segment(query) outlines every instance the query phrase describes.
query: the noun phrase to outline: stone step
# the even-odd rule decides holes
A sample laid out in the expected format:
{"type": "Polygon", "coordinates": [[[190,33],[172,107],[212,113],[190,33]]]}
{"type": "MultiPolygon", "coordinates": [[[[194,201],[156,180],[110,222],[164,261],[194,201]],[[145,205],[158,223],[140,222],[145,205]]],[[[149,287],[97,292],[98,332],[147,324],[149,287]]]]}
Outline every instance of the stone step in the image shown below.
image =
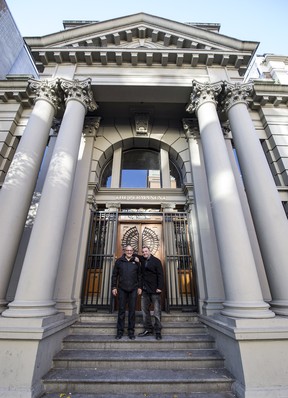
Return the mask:
{"type": "Polygon", "coordinates": [[[115,340],[115,335],[95,334],[91,335],[87,334],[71,334],[66,337],[63,342],[66,349],[80,349],[84,350],[101,349],[120,349],[118,348],[129,350],[135,349],[142,350],[173,349],[214,348],[214,340],[210,335],[206,334],[176,335],[163,335],[161,340],[156,340],[155,336],[139,337],[137,335],[135,340],[130,340],[127,335],[120,340],[115,340]]]}
{"type": "Polygon", "coordinates": [[[72,394],[77,393],[93,394],[96,390],[98,393],[113,394],[117,393],[144,394],[156,393],[160,394],[163,392],[173,394],[181,393],[206,392],[231,391],[231,387],[233,380],[230,373],[223,368],[203,369],[183,369],[179,370],[175,369],[128,369],[96,369],[86,368],[64,369],[54,368],[46,375],[44,386],[46,392],[62,393],[66,391],[72,394]]]}
{"type": "MultiPolygon", "coordinates": [[[[163,323],[170,322],[179,322],[183,323],[186,322],[190,322],[199,323],[198,315],[192,312],[173,312],[167,313],[163,311],[161,318],[163,323]]],[[[117,313],[116,311],[112,313],[103,313],[99,312],[95,313],[84,313],[80,314],[80,319],[79,317],[80,322],[108,322],[117,323],[117,313]]],[[[141,324],[142,320],[142,316],[141,312],[137,311],[136,314],[136,322],[141,324]]],[[[153,318],[153,311],[151,311],[151,315],[153,318]]],[[[126,317],[128,314],[126,311],[126,317]]]]}
{"type": "MultiPolygon", "coordinates": [[[[109,394],[101,393],[94,393],[90,394],[82,393],[77,393],[69,394],[61,393],[63,394],[61,398],[237,398],[234,394],[230,392],[202,392],[204,393],[199,392],[193,393],[194,392],[188,393],[180,393],[164,393],[156,394],[158,393],[140,394],[136,394],[132,393],[132,394],[127,393],[123,394],[115,394],[107,393],[109,394]]],[[[44,398],[59,398],[59,393],[47,393],[42,396],[44,398]]]]}
{"type": "Polygon", "coordinates": [[[178,350],[138,350],[137,348],[134,350],[124,350],[120,349],[114,350],[73,350],[65,349],[58,353],[54,358],[54,366],[57,368],[74,368],[115,369],[148,369],[172,369],[211,368],[219,368],[224,366],[224,360],[217,350],[211,349],[198,349],[190,350],[186,349],[178,350]]]}
{"type": "MultiPolygon", "coordinates": [[[[116,323],[108,322],[78,322],[73,325],[71,329],[72,333],[79,334],[105,334],[109,334],[116,333],[116,323]]],[[[163,323],[163,327],[162,334],[178,334],[205,333],[207,329],[205,326],[199,323],[187,322],[179,324],[175,322],[167,322],[163,323]]],[[[143,331],[143,328],[142,324],[135,324],[135,333],[137,334],[143,331]]],[[[126,328],[127,331],[127,325],[126,328]]]]}

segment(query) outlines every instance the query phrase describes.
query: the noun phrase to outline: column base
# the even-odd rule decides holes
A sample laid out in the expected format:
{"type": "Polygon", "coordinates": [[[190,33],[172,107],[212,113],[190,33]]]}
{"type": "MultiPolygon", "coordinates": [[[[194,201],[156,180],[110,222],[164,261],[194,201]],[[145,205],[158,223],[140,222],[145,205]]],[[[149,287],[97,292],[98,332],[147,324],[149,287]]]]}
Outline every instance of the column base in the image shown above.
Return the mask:
{"type": "Polygon", "coordinates": [[[273,300],[270,302],[271,310],[276,313],[275,314],[288,317],[288,301],[286,300],[273,300]]]}
{"type": "Polygon", "coordinates": [[[57,300],[56,305],[56,309],[61,312],[64,312],[66,316],[71,316],[77,313],[77,307],[75,301],[76,300],[57,300]]]}
{"type": "Polygon", "coordinates": [[[272,318],[275,317],[275,313],[269,309],[269,304],[262,302],[231,302],[225,301],[223,304],[224,309],[219,312],[226,317],[239,318],[262,319],[272,318]]]}
{"type": "Polygon", "coordinates": [[[1,315],[8,318],[24,318],[45,317],[57,314],[59,311],[55,307],[55,302],[50,300],[48,301],[35,302],[25,301],[17,301],[11,302],[8,306],[9,308],[4,311],[1,315]]]}

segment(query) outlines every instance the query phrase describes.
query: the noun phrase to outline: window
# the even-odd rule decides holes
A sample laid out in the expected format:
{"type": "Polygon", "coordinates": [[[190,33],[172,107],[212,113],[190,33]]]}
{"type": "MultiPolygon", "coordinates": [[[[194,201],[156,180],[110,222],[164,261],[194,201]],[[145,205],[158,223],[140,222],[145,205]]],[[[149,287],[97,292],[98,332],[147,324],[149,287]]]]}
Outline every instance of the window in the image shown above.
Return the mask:
{"type": "Polygon", "coordinates": [[[161,183],[160,164],[159,153],[154,151],[148,150],[139,149],[135,149],[124,152],[122,156],[122,164],[121,177],[120,188],[161,188],[161,183]]]}
{"type": "MultiPolygon", "coordinates": [[[[158,151],[147,149],[133,149],[122,152],[121,165],[121,172],[114,170],[113,179],[118,172],[120,175],[120,180],[118,184],[116,181],[116,188],[119,184],[119,188],[162,188],[161,161],[160,156],[160,152],[158,151]]],[[[170,188],[176,188],[181,187],[181,176],[175,164],[170,159],[169,164],[169,170],[167,170],[168,176],[170,175],[170,188]]],[[[102,173],[101,182],[102,187],[110,188],[111,184],[113,168],[113,159],[106,166],[102,173]]]]}

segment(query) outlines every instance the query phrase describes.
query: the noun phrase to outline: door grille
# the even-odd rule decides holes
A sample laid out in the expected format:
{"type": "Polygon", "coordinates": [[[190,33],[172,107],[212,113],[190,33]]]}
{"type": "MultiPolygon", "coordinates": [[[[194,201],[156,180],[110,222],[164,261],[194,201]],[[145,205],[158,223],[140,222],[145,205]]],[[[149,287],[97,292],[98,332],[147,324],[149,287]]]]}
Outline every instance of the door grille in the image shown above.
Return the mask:
{"type": "Polygon", "coordinates": [[[114,255],[115,251],[117,224],[118,214],[114,212],[97,211],[99,212],[92,212],[91,218],[85,269],[82,296],[82,310],[94,310],[98,308],[105,308],[110,309],[111,305],[111,277],[115,259],[114,255]]]}
{"type": "MultiPolygon", "coordinates": [[[[91,218],[84,276],[83,281],[82,299],[81,304],[82,311],[94,311],[100,309],[106,309],[112,312],[114,305],[111,294],[111,276],[115,261],[118,218],[118,212],[97,211],[91,213],[91,218]]],[[[164,238],[163,243],[165,256],[164,265],[166,283],[165,294],[165,306],[167,311],[174,308],[191,310],[195,310],[197,306],[197,299],[191,242],[187,217],[187,213],[183,212],[165,212],[163,215],[163,232],[164,238]]],[[[150,226],[148,224],[144,229],[141,241],[142,246],[147,244],[147,238],[149,242],[148,246],[151,246],[151,242],[158,247],[160,243],[159,239],[151,238],[150,226]]],[[[125,233],[121,241],[121,245],[131,244],[135,250],[138,244],[139,236],[134,234],[125,236],[125,233]],[[133,240],[134,235],[138,239],[136,243],[133,240]]],[[[133,225],[127,233],[133,231],[133,225]]]]}
{"type": "Polygon", "coordinates": [[[190,309],[196,310],[197,302],[195,283],[195,279],[193,271],[193,264],[192,249],[188,223],[187,218],[187,213],[183,212],[173,212],[169,213],[164,213],[164,241],[166,265],[166,272],[167,306],[168,312],[171,307],[175,308],[190,309]]]}

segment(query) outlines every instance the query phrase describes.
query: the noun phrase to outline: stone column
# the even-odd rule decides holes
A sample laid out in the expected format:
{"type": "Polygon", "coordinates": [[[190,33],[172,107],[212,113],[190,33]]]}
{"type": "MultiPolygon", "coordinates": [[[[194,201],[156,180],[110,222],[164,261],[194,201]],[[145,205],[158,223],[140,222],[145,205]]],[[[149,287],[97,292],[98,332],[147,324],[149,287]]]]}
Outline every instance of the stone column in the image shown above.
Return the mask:
{"type": "Polygon", "coordinates": [[[47,143],[53,119],[59,105],[60,98],[58,94],[58,79],[48,81],[37,81],[32,78],[29,82],[30,87],[36,91],[36,96],[35,105],[17,149],[16,153],[10,167],[0,193],[0,222],[1,228],[0,251],[1,255],[0,264],[0,313],[5,308],[6,302],[6,293],[13,268],[14,263],[32,198],[42,160],[47,143]]]}
{"type": "Polygon", "coordinates": [[[80,148],[75,176],[73,190],[68,215],[58,268],[58,272],[56,284],[54,292],[56,303],[56,307],[59,311],[63,311],[67,315],[73,315],[76,311],[75,294],[76,274],[80,266],[83,274],[83,259],[79,256],[81,246],[83,237],[83,225],[85,214],[85,209],[87,198],[87,190],[89,179],[91,164],[91,159],[93,151],[93,147],[100,122],[100,117],[85,118],[82,142],[80,148]]]}
{"type": "Polygon", "coordinates": [[[271,305],[272,309],[276,314],[288,316],[288,268],[287,264],[288,258],[288,246],[287,242],[288,232],[288,222],[276,186],[247,108],[246,98],[247,98],[252,89],[252,85],[248,84],[242,85],[225,83],[225,96],[222,104],[228,115],[233,138],[241,169],[243,179],[257,234],[262,254],[272,298],[271,305]]]}
{"type": "Polygon", "coordinates": [[[196,120],[185,118],[183,121],[183,127],[188,141],[191,163],[191,167],[193,179],[194,194],[198,223],[197,221],[201,244],[201,254],[203,266],[203,273],[205,276],[205,295],[202,299],[204,303],[203,306],[203,311],[205,315],[211,315],[219,311],[223,308],[224,294],[223,282],[216,240],[214,225],[210,205],[210,199],[206,179],[205,170],[203,164],[203,157],[201,153],[201,144],[198,124],[196,120]]]}
{"type": "Polygon", "coordinates": [[[239,318],[270,318],[274,316],[273,312],[269,310],[269,305],[263,299],[254,260],[243,213],[233,172],[227,151],[225,142],[216,110],[216,99],[223,87],[220,83],[204,84],[193,81],[191,101],[187,108],[188,113],[196,112],[198,118],[200,134],[207,177],[217,241],[225,291],[225,299],[221,313],[227,316],[239,318]]]}
{"type": "Polygon", "coordinates": [[[14,301],[9,304],[9,309],[3,312],[4,317],[40,317],[52,315],[57,312],[53,296],[58,265],[72,189],[83,124],[87,108],[91,110],[96,108],[92,95],[90,78],[82,82],[76,81],[70,81],[62,79],[60,83],[66,98],[66,108],[55,147],[45,181],[41,198],[22,269],[14,301]]]}

